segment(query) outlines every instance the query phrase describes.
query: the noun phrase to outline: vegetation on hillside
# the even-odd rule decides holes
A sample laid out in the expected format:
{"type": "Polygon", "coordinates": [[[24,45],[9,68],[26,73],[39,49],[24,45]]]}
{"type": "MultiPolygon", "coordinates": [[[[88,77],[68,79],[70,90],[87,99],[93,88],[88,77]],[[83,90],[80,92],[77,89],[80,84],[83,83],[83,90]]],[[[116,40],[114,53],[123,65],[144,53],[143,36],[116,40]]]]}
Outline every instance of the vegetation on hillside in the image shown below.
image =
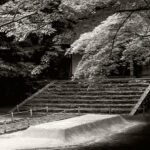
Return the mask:
{"type": "Polygon", "coordinates": [[[0,3],[0,80],[1,85],[0,88],[2,94],[0,103],[8,103],[2,99],[11,101],[13,104],[19,102],[48,82],[41,82],[38,84],[37,79],[59,78],[63,78],[68,75],[66,71],[69,63],[65,53],[70,54],[78,53],[83,55],[82,59],[79,64],[75,73],[74,78],[81,79],[90,79],[101,78],[112,75],[135,75],[135,68],[149,63],[150,55],[150,27],[150,0],[31,0],[1,0],[0,3]]]}
{"type": "Polygon", "coordinates": [[[0,47],[0,60],[1,64],[0,67],[1,71],[0,76],[3,77],[11,76],[14,77],[18,76],[29,77],[36,76],[42,74],[45,70],[50,70],[50,72],[58,72],[61,67],[61,59],[63,58],[67,45],[70,44],[70,38],[72,38],[74,33],[72,29],[79,19],[87,17],[88,19],[88,15],[93,14],[97,6],[102,8],[106,7],[106,4],[110,4],[111,1],[109,0],[104,3],[102,0],[92,1],[94,0],[88,2],[84,1],[52,0],[32,0],[34,1],[26,0],[5,0],[1,2],[0,11],[0,20],[1,18],[0,27],[0,34],[1,38],[0,47]]]}
{"type": "Polygon", "coordinates": [[[0,67],[1,71],[0,76],[15,76],[30,77],[39,75],[48,70],[59,72],[60,68],[61,60],[64,56],[66,49],[72,44],[68,53],[82,53],[83,57],[75,74],[75,78],[93,78],[99,76],[107,76],[111,74],[118,74],[123,70],[130,70],[130,74],[134,74],[131,70],[135,64],[139,65],[147,63],[149,60],[149,17],[149,6],[150,0],[132,0],[128,1],[124,0],[52,0],[32,0],[34,1],[26,0],[3,0],[0,4],[0,17],[1,21],[0,26],[0,34],[1,38],[0,47],[0,60],[1,64],[0,67]],[[74,29],[81,20],[87,20],[101,10],[112,10],[112,14],[103,22],[90,32],[81,34],[80,38],[76,39],[75,33],[74,29]]]}
{"type": "Polygon", "coordinates": [[[138,1],[133,3],[129,8],[129,4],[123,5],[112,15],[107,18],[106,20],[96,27],[93,31],[86,33],[82,34],[79,39],[78,39],[71,45],[71,49],[69,49],[67,53],[73,54],[78,53],[83,55],[82,59],[79,64],[75,73],[74,78],[78,79],[83,78],[93,79],[99,77],[104,77],[112,75],[119,75],[125,72],[129,71],[131,76],[135,75],[135,67],[144,65],[149,63],[150,57],[150,27],[149,29],[150,22],[150,18],[149,1],[138,1]]]}

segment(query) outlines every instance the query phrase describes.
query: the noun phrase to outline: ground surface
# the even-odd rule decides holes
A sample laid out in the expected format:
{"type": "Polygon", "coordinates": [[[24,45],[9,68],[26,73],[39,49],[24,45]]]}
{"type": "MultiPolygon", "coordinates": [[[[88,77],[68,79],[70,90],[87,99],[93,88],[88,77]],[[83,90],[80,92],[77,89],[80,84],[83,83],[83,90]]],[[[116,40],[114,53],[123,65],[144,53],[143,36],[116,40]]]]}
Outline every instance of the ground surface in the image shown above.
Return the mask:
{"type": "MultiPolygon", "coordinates": [[[[104,142],[102,143],[98,142],[90,145],[77,147],[74,147],[66,149],[67,150],[146,150],[150,149],[150,117],[149,115],[145,116],[139,115],[141,116],[127,117],[126,118],[131,121],[138,121],[143,122],[146,124],[132,129],[125,133],[118,134],[108,139],[104,142]]],[[[51,149],[39,149],[42,150],[53,150],[51,149]]],[[[62,148],[58,149],[61,150],[61,149],[62,148]]]]}
{"type": "Polygon", "coordinates": [[[18,132],[12,134],[8,134],[1,136],[0,137],[0,147],[4,150],[10,150],[23,149],[25,150],[30,148],[34,148],[36,149],[40,147],[44,148],[45,147],[57,147],[61,146],[62,148],[65,147],[71,147],[75,145],[81,146],[93,143],[102,142],[104,141],[113,135],[115,135],[118,133],[126,132],[127,130],[137,126],[141,125],[140,123],[134,122],[133,123],[125,121],[121,116],[117,115],[110,115],[92,114],[88,114],[86,115],[80,116],[69,119],[61,120],[63,121],[57,121],[30,127],[30,128],[24,131],[18,132]]]}
{"type": "Polygon", "coordinates": [[[10,115],[6,116],[4,116],[0,115],[0,134],[4,134],[4,131],[5,129],[7,133],[8,132],[13,132],[19,130],[23,130],[27,128],[28,128],[29,124],[31,125],[35,125],[48,122],[60,120],[69,118],[81,115],[79,114],[65,113],[49,114],[45,115],[47,114],[36,114],[35,116],[33,112],[33,118],[29,117],[29,113],[27,114],[23,115],[25,116],[19,115],[14,115],[15,119],[15,121],[13,122],[11,122],[11,117],[10,115]],[[6,124],[6,129],[4,127],[4,123],[5,119],[7,121],[6,124]]]}
{"type": "Polygon", "coordinates": [[[108,141],[102,143],[101,142],[97,142],[93,144],[89,145],[77,146],[65,148],[59,148],[55,149],[53,148],[35,149],[38,150],[146,150],[150,149],[150,115],[146,115],[144,116],[140,115],[140,116],[129,117],[125,117],[130,121],[138,121],[146,123],[145,125],[141,126],[138,127],[128,131],[128,132],[120,134],[118,134],[106,140],[108,141]]]}
{"type": "MultiPolygon", "coordinates": [[[[130,121],[138,121],[146,123],[146,124],[133,129],[128,131],[128,132],[120,134],[118,134],[110,138],[109,138],[104,142],[98,142],[98,141],[93,144],[90,144],[77,146],[61,148],[41,148],[35,150],[141,150],[150,149],[150,143],[149,145],[150,139],[150,115],[144,115],[146,116],[141,115],[140,116],[128,117],[124,117],[130,121]]],[[[51,115],[51,117],[47,116],[41,118],[39,117],[36,118],[31,121],[31,124],[35,124],[44,123],[48,121],[51,121],[63,119],[67,118],[72,117],[75,115],[73,114],[54,114],[56,115],[51,115]]],[[[74,114],[77,115],[79,114],[74,114]]],[[[15,122],[14,125],[15,127],[15,122]]]]}

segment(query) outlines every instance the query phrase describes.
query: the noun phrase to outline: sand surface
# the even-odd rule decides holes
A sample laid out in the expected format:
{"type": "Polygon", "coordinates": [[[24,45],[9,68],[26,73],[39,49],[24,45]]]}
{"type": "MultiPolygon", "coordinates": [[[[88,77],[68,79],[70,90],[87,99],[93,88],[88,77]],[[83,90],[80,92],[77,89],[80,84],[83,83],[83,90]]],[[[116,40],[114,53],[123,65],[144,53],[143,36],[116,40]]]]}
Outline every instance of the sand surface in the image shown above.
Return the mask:
{"type": "Polygon", "coordinates": [[[36,148],[55,147],[66,146],[80,144],[93,141],[96,140],[103,140],[107,137],[120,132],[124,132],[125,130],[138,125],[137,121],[133,123],[129,122],[126,122],[123,118],[122,120],[121,118],[122,122],[116,125],[115,121],[114,123],[114,119],[118,116],[114,115],[100,115],[88,114],[90,115],[86,115],[72,118],[59,121],[49,122],[51,123],[45,123],[40,125],[32,126],[28,129],[27,130],[5,135],[0,136],[0,149],[6,150],[29,149],[36,148]],[[71,137],[72,141],[67,142],[58,137],[52,138],[51,136],[49,137],[44,134],[42,134],[42,130],[47,132],[52,131],[50,132],[51,134],[53,129],[55,129],[55,131],[62,129],[65,131],[69,129],[72,132],[68,132],[72,135],[71,137]],[[101,128],[101,124],[98,129],[97,122],[105,120],[106,119],[108,119],[108,124],[107,122],[106,129],[104,125],[101,128]],[[35,135],[37,134],[37,136],[29,136],[31,132],[34,131],[35,135]],[[93,130],[94,125],[95,126],[95,122],[97,130],[93,130]],[[80,126],[79,131],[77,127],[77,126],[80,126]],[[110,126],[109,128],[109,124],[113,124],[110,126]],[[36,128],[37,132],[36,134],[35,130],[36,128]],[[90,126],[88,125],[91,124],[90,126]],[[91,127],[91,132],[90,130],[91,127]],[[76,141],[74,140],[77,139],[76,141]]]}

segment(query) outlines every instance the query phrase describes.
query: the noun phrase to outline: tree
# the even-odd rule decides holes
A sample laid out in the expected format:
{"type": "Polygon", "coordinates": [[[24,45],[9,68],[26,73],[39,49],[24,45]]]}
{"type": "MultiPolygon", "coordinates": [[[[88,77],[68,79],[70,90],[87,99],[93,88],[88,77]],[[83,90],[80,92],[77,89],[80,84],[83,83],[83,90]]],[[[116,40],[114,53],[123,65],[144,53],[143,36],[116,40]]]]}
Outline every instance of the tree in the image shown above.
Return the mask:
{"type": "MultiPolygon", "coordinates": [[[[150,33],[149,28],[150,18],[149,14],[150,6],[150,0],[31,0],[0,0],[0,40],[0,67],[1,89],[4,89],[3,83],[8,91],[11,91],[18,96],[18,86],[21,91],[26,90],[17,99],[21,100],[27,97],[26,93],[31,92],[35,92],[34,86],[24,84],[26,79],[29,78],[30,84],[32,79],[43,74],[48,76],[52,72],[60,72],[66,49],[71,45],[71,49],[67,53],[73,54],[74,53],[78,53],[83,54],[83,57],[77,68],[74,78],[83,78],[94,79],[98,77],[102,78],[110,75],[111,74],[119,74],[123,70],[129,70],[132,75],[135,65],[142,65],[149,62],[149,43],[150,33]],[[88,26],[91,26],[92,22],[90,19],[100,13],[99,12],[105,10],[111,10],[111,15],[109,14],[104,22],[99,23],[87,31],[82,31],[79,40],[75,32],[81,32],[82,28],[80,29],[81,23],[88,23],[88,26]],[[18,83],[15,90],[13,83],[18,83]],[[84,22],[84,20],[89,20],[88,22],[84,22]],[[13,85],[10,90],[10,84],[13,85]],[[78,27],[80,30],[76,30],[78,27]],[[14,79],[12,83],[12,78],[14,79]]],[[[8,94],[3,97],[7,99],[8,94]]],[[[9,96],[10,100],[12,100],[12,96],[9,96]]]]}
{"type": "Polygon", "coordinates": [[[149,11],[150,13],[149,5],[149,1],[134,1],[127,3],[123,4],[120,0],[119,7],[114,14],[110,16],[103,22],[98,26],[91,32],[81,35],[79,39],[74,42],[71,46],[71,49],[66,53],[79,53],[83,54],[82,60],[80,62],[75,73],[74,78],[85,78],[92,79],[98,77],[104,77],[108,76],[112,74],[119,74],[120,67],[121,68],[129,69],[131,75],[134,75],[133,68],[134,70],[134,64],[139,65],[145,64],[145,63],[149,62],[150,52],[149,48],[150,36],[150,30],[149,26],[150,24],[150,20],[149,11]]]}
{"type": "Polygon", "coordinates": [[[8,42],[1,42],[1,48],[4,47],[7,49],[7,53],[2,50],[3,55],[0,56],[1,60],[1,64],[0,69],[4,71],[2,71],[1,76],[9,76],[13,74],[13,76],[17,76],[21,74],[23,76],[27,76],[38,75],[48,68],[49,68],[50,64],[56,60],[58,60],[57,57],[62,56],[66,51],[62,48],[65,43],[64,36],[67,42],[69,41],[73,34],[72,30],[73,26],[77,23],[79,19],[87,17],[95,12],[96,7],[104,8],[111,4],[111,0],[104,2],[102,0],[98,0],[94,1],[92,0],[88,2],[75,0],[76,1],[61,0],[32,0],[34,1],[26,0],[6,0],[0,3],[0,17],[1,21],[0,26],[0,32],[4,37],[4,39],[8,42]],[[33,59],[33,56],[39,53],[38,61],[33,59]],[[10,61],[13,56],[19,58],[16,60],[10,61]],[[35,38],[37,42],[33,42],[33,40],[31,40],[31,36],[35,38]],[[6,40],[6,36],[7,38],[12,40],[6,40]]]}
{"type": "Polygon", "coordinates": [[[75,76],[78,78],[80,73],[85,77],[91,78],[102,73],[105,76],[111,74],[112,72],[117,73],[120,66],[131,67],[136,61],[130,59],[130,62],[127,58],[129,51],[127,51],[127,47],[132,47],[129,43],[139,38],[140,40],[144,36],[149,33],[149,29],[145,29],[144,26],[148,27],[149,21],[149,0],[132,0],[128,1],[124,0],[105,0],[107,1],[99,0],[35,0],[31,1],[27,0],[5,0],[1,3],[0,10],[1,10],[0,15],[1,20],[0,27],[0,32],[4,34],[11,39],[7,44],[1,43],[1,46],[6,45],[7,51],[6,55],[11,57],[14,56],[19,58],[12,63],[3,58],[6,56],[1,55],[1,64],[0,68],[6,73],[14,72],[18,73],[18,70],[22,70],[23,75],[35,75],[40,74],[49,67],[52,62],[56,62],[57,58],[65,53],[65,49],[62,49],[63,45],[71,44],[71,41],[74,41],[74,27],[82,19],[87,19],[98,11],[101,10],[112,10],[113,14],[103,23],[97,26],[93,32],[83,34],[80,39],[77,40],[72,44],[71,53],[84,53],[83,59],[80,63],[79,67],[75,76]],[[32,58],[36,55],[38,55],[38,61],[32,58]],[[140,26],[143,21],[144,23],[140,31],[141,26],[140,26]],[[139,20],[136,26],[136,19],[140,19],[139,20]],[[86,64],[90,66],[90,68],[86,67],[86,64]],[[138,30],[140,34],[136,34],[138,30]],[[29,44],[31,46],[24,46],[29,44]],[[25,70],[21,68],[26,68],[25,70]]]}
{"type": "Polygon", "coordinates": [[[24,76],[30,76],[35,75],[41,72],[46,69],[49,64],[51,60],[55,59],[59,54],[62,55],[63,49],[61,49],[61,45],[56,47],[54,42],[52,42],[53,38],[56,34],[57,30],[55,27],[52,27],[54,22],[61,20],[63,16],[60,12],[59,8],[60,2],[59,0],[43,0],[45,1],[37,0],[30,1],[28,0],[16,0],[12,1],[9,1],[1,6],[0,19],[1,17],[0,30],[1,35],[6,43],[1,42],[1,47],[7,47],[7,53],[5,52],[5,56],[1,55],[1,64],[0,68],[6,73],[2,74],[1,72],[1,76],[6,75],[4,76],[9,76],[9,73],[13,73],[13,75],[20,75],[20,72],[24,76]],[[38,60],[34,60],[34,55],[39,55],[38,60]],[[12,61],[10,61],[13,56],[19,58],[12,61]],[[13,40],[8,41],[6,37],[13,39],[13,40]],[[49,43],[47,42],[49,39],[49,43]]]}

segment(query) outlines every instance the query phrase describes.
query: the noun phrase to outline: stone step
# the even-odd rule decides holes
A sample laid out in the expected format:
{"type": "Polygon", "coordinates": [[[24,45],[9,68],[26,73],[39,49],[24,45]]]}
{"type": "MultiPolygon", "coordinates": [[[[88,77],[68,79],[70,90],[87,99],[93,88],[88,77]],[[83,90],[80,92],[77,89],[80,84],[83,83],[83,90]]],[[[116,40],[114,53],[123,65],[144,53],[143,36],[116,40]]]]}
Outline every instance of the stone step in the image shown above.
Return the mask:
{"type": "Polygon", "coordinates": [[[101,82],[106,84],[109,83],[150,83],[150,80],[144,79],[146,80],[142,79],[123,79],[119,78],[121,79],[106,79],[105,81],[105,79],[101,82]]]}
{"type": "MultiPolygon", "coordinates": [[[[133,82],[146,81],[150,81],[150,78],[137,78],[123,77],[124,78],[120,77],[114,78],[115,77],[111,77],[103,79],[103,82],[108,82],[106,81],[112,82],[110,81],[115,82],[121,81],[119,82],[124,82],[128,81],[133,82]]],[[[65,83],[66,81],[66,83],[75,82],[87,82],[84,80],[59,80],[57,81],[65,83]]]]}
{"type": "Polygon", "coordinates": [[[75,91],[77,92],[73,91],[74,92],[70,91],[64,91],[66,92],[62,91],[58,91],[48,92],[46,91],[42,93],[47,94],[51,94],[49,93],[56,95],[111,95],[109,94],[114,95],[122,95],[126,94],[133,95],[140,95],[144,92],[142,91],[75,91]]]}
{"type": "Polygon", "coordinates": [[[54,84],[50,86],[41,93],[40,93],[31,100],[30,100],[23,105],[20,109],[21,110],[28,110],[31,108],[35,109],[40,109],[42,108],[44,110],[38,110],[38,112],[41,111],[46,112],[46,108],[48,105],[50,113],[54,113],[61,112],[67,110],[72,113],[77,112],[78,112],[80,107],[80,113],[109,113],[124,114],[128,114],[130,113],[132,109],[138,101],[142,94],[149,85],[150,81],[150,80],[146,80],[132,79],[107,79],[100,83],[95,84],[94,86],[92,85],[89,86],[87,83],[80,81],[68,81],[64,80],[58,81],[54,84]]]}
{"type": "Polygon", "coordinates": [[[133,83],[135,82],[131,83],[108,83],[106,84],[102,83],[93,85],[95,86],[90,86],[87,84],[61,84],[50,86],[51,87],[84,87],[82,88],[87,87],[106,87],[113,86],[122,87],[126,86],[124,87],[137,86],[143,86],[144,87],[149,85],[149,83],[141,83],[143,82],[139,83],[133,83]]]}
{"type": "MultiPolygon", "coordinates": [[[[62,112],[63,114],[63,112],[72,113],[76,113],[80,111],[80,113],[104,113],[119,114],[127,114],[129,113],[131,109],[129,108],[111,108],[113,109],[108,108],[104,108],[98,109],[100,108],[93,108],[95,109],[91,108],[82,108],[78,109],[80,108],[74,109],[63,109],[59,108],[51,107],[51,109],[49,109],[49,112],[54,113],[58,113],[62,112]]],[[[42,113],[43,112],[47,111],[42,107],[35,108],[39,111],[37,112],[39,112],[41,108],[42,113]]],[[[22,111],[29,110],[24,108],[20,109],[22,111]]],[[[34,116],[34,112],[33,110],[33,114],[34,116]]]]}
{"type": "Polygon", "coordinates": [[[91,87],[86,87],[74,86],[68,87],[70,86],[63,87],[65,86],[57,87],[50,87],[46,90],[52,90],[50,89],[59,90],[69,90],[67,89],[74,90],[81,89],[82,90],[86,89],[87,90],[91,90],[89,89],[93,90],[108,89],[138,89],[142,88],[143,89],[149,86],[147,85],[136,85],[138,86],[134,85],[129,85],[131,86],[123,85],[109,85],[105,86],[101,86],[97,87],[99,86],[91,87]]]}
{"type": "Polygon", "coordinates": [[[83,103],[90,104],[97,103],[104,104],[102,103],[107,104],[108,102],[108,104],[112,103],[116,104],[114,103],[129,104],[127,103],[131,104],[135,104],[137,101],[137,99],[133,99],[129,100],[127,99],[123,100],[117,99],[112,100],[110,99],[93,99],[95,100],[87,99],[82,99],[84,100],[78,99],[73,100],[75,99],[43,99],[37,98],[39,99],[35,99],[27,103],[32,103],[34,105],[36,103],[42,102],[43,103],[66,103],[64,104],[69,103],[83,103]]]}
{"type": "MultiPolygon", "coordinates": [[[[137,99],[135,98],[139,99],[140,97],[140,95],[101,95],[97,96],[93,95],[92,96],[82,95],[73,95],[75,96],[69,95],[64,95],[66,96],[62,95],[56,95],[52,94],[44,95],[46,94],[41,94],[37,97],[44,99],[42,98],[53,99],[57,98],[60,99],[68,99],[66,98],[73,99],[120,99],[118,98],[123,99],[137,99]]],[[[37,98],[36,96],[35,98],[37,98]]]]}
{"type": "Polygon", "coordinates": [[[112,103],[108,104],[98,104],[100,103],[92,104],[84,104],[80,103],[78,104],[74,104],[70,103],[72,104],[67,103],[67,104],[58,103],[54,104],[46,103],[39,103],[34,105],[30,104],[32,105],[28,104],[24,105],[24,107],[29,107],[27,108],[34,107],[32,108],[40,107],[44,107],[48,106],[49,108],[53,107],[60,108],[79,108],[77,107],[86,108],[117,108],[115,107],[120,108],[131,108],[135,105],[133,104],[123,104],[123,105],[119,103],[120,104],[110,104],[112,103]]]}
{"type": "MultiPolygon", "coordinates": [[[[121,78],[119,79],[104,79],[102,82],[98,81],[97,84],[103,84],[101,83],[105,84],[112,83],[118,83],[116,84],[121,83],[150,83],[150,79],[128,79],[122,78],[124,79],[121,78]]],[[[87,83],[83,81],[84,82],[80,81],[59,81],[59,83],[64,84],[69,84],[67,85],[72,84],[85,84],[86,86],[87,83]]]]}
{"type": "Polygon", "coordinates": [[[60,92],[59,91],[65,92],[66,90],[66,92],[71,91],[71,92],[78,91],[90,91],[88,92],[93,91],[97,92],[102,91],[141,91],[141,92],[145,90],[145,87],[129,87],[131,88],[127,87],[118,87],[120,88],[114,87],[109,87],[103,88],[99,87],[101,88],[60,88],[62,89],[56,88],[49,88],[46,90],[45,91],[47,92],[56,91],[60,92]]]}

